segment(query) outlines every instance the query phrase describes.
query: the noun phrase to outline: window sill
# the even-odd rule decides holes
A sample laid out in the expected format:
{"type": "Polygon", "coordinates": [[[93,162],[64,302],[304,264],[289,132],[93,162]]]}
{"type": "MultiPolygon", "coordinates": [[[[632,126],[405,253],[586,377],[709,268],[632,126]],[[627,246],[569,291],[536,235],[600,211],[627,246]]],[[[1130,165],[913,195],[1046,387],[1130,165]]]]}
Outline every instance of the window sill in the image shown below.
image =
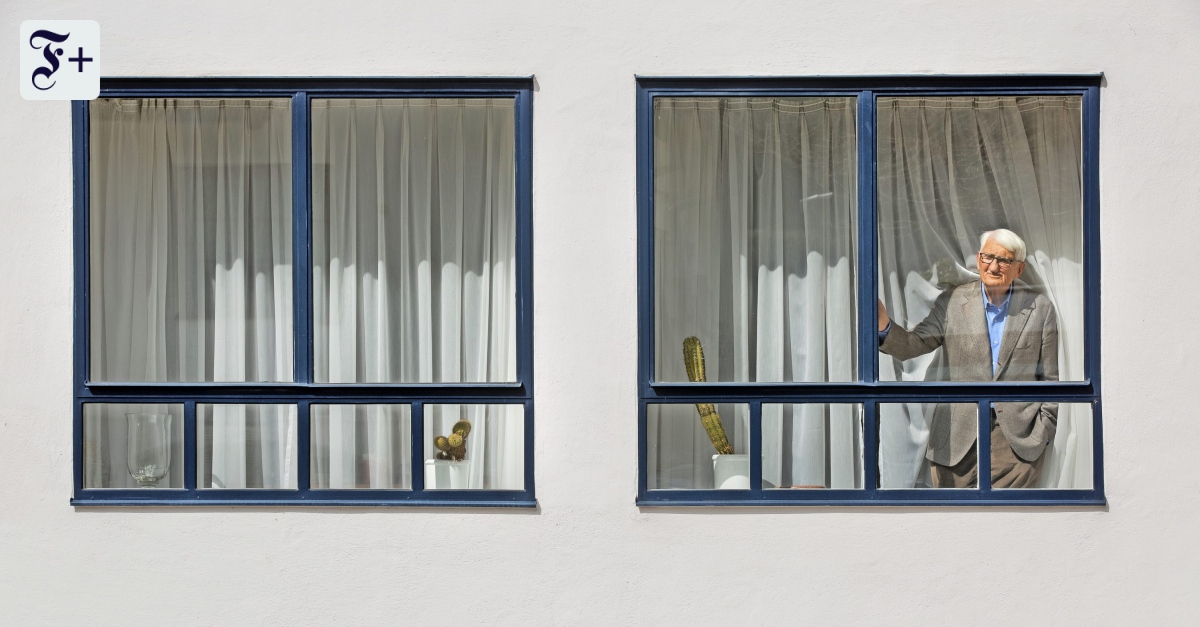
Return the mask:
{"type": "Polygon", "coordinates": [[[83,495],[72,498],[70,502],[73,507],[180,507],[292,507],[342,507],[535,508],[539,505],[531,493],[523,491],[499,490],[428,491],[392,490],[325,490],[300,493],[294,490],[207,490],[199,491],[155,489],[153,495],[144,495],[147,490],[125,489],[115,490],[85,490],[83,495]]]}
{"type": "Polygon", "coordinates": [[[655,490],[639,495],[636,504],[640,507],[696,507],[823,506],[1023,506],[1052,507],[1107,507],[1107,500],[1100,490],[1059,490],[1055,489],[978,491],[979,490],[920,489],[876,491],[823,489],[825,490],[771,490],[767,491],[693,490],[655,490]]]}

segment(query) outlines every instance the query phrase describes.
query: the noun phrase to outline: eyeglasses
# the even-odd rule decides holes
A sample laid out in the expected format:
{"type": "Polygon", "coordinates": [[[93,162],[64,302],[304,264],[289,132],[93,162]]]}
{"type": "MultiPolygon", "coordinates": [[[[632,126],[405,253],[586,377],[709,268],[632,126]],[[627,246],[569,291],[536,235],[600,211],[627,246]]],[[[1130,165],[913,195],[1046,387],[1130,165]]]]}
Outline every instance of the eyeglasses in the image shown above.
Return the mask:
{"type": "Polygon", "coordinates": [[[996,262],[998,265],[1000,270],[1007,270],[1016,260],[1012,258],[1004,257],[982,252],[977,253],[980,262],[985,266],[990,266],[992,262],[996,262]]]}

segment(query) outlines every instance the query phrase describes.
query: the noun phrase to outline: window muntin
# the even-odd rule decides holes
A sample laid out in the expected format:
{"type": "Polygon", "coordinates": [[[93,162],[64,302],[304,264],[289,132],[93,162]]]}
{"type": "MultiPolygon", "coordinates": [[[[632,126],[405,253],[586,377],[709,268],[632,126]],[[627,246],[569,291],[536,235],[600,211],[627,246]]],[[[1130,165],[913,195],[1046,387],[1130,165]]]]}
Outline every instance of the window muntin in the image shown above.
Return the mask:
{"type": "MultiPolygon", "coordinates": [[[[138,160],[119,153],[110,178],[136,179],[151,191],[148,214],[217,222],[217,234],[242,244],[224,260],[210,254],[216,243],[209,231],[191,236],[206,243],[178,253],[211,290],[225,268],[245,272],[248,257],[257,263],[244,281],[265,296],[244,309],[202,301],[209,313],[192,315],[197,299],[176,298],[193,310],[145,308],[198,337],[199,351],[129,349],[122,357],[130,374],[97,379],[90,373],[105,347],[92,341],[91,293],[115,288],[92,282],[93,240],[92,178],[97,170],[90,103],[75,104],[77,282],[76,351],[76,504],[379,504],[533,506],[532,425],[530,162],[530,79],[443,80],[377,79],[106,79],[101,97],[136,108],[214,108],[224,117],[229,107],[281,109],[271,119],[268,143],[284,156],[270,161],[255,157],[247,168],[231,160],[196,167],[199,193],[166,195],[195,155],[168,154],[181,168],[140,167],[141,162],[160,165],[167,141],[148,141],[138,160]],[[444,212],[415,195],[405,204],[387,203],[341,211],[344,216],[426,213],[441,241],[426,247],[436,253],[444,241],[477,251],[481,233],[456,235],[464,221],[489,212],[493,219],[480,230],[495,253],[481,262],[461,256],[418,259],[417,247],[404,244],[408,263],[426,266],[432,279],[416,290],[390,289],[380,298],[350,299],[350,314],[332,329],[354,345],[337,378],[317,375],[316,321],[323,302],[314,299],[318,265],[314,224],[318,173],[328,174],[328,158],[317,171],[314,130],[318,104],[369,110],[363,103],[445,107],[444,123],[425,139],[442,139],[431,182],[452,185],[444,212]],[[132,489],[121,480],[105,486],[84,478],[84,451],[95,451],[95,405],[170,407],[172,437],[182,433],[182,451],[172,456],[170,474],[151,490],[132,489]],[[426,491],[423,474],[425,416],[466,399],[483,406],[504,404],[507,414],[468,457],[505,458],[515,476],[453,492],[426,491]],[[205,205],[217,189],[240,192],[261,207],[243,216],[248,226],[240,231],[205,205]],[[382,352],[358,351],[354,336],[371,325],[398,341],[382,352]],[[427,331],[440,325],[449,331],[422,343],[392,330],[414,319],[427,331]],[[207,359],[243,367],[245,377],[219,376],[192,363],[207,359]],[[163,352],[191,367],[145,377],[137,372],[160,373],[163,352]],[[433,364],[417,371],[381,367],[380,352],[400,363],[433,364]],[[257,195],[286,186],[288,203],[262,201],[257,195]],[[220,331],[238,328],[238,315],[246,344],[234,344],[220,331]],[[486,109],[486,125],[462,110],[486,109]],[[453,300],[464,302],[457,317],[446,314],[453,300]],[[405,306],[419,310],[416,316],[391,315],[405,306]],[[259,375],[268,361],[277,375],[259,375]],[[419,299],[437,301],[421,311],[419,299]],[[484,350],[463,349],[473,342],[484,350]]],[[[363,295],[390,267],[358,263],[359,242],[343,240],[324,250],[356,261],[339,275],[363,295]]],[[[369,180],[388,183],[396,162],[363,163],[371,177],[346,169],[325,181],[326,188],[361,189],[369,180]]],[[[217,154],[240,144],[202,115],[190,139],[204,144],[216,132],[217,154]]],[[[147,268],[145,273],[165,282],[172,297],[174,277],[147,268]]],[[[385,136],[384,148],[412,139],[412,135],[385,136]]],[[[242,115],[242,135],[253,135],[258,126],[242,115]]],[[[168,136],[174,147],[181,141],[158,126],[151,136],[168,136]]],[[[147,130],[135,123],[127,134],[136,135],[147,130]]],[[[158,218],[155,228],[173,223],[158,218]]]]}
{"type": "MultiPolygon", "coordinates": [[[[991,403],[1018,402],[1061,408],[1074,401],[1099,409],[1098,308],[1098,186],[1096,158],[1099,83],[1097,77],[1032,77],[1001,79],[947,77],[923,79],[639,79],[640,413],[642,441],[639,504],[868,503],[1103,503],[1103,483],[1099,472],[1102,446],[1090,437],[1100,418],[1098,410],[1075,423],[1078,437],[1059,438],[1072,451],[1050,449],[1049,455],[1080,459],[1067,482],[1051,476],[1040,484],[1045,490],[993,490],[988,480],[975,490],[905,490],[919,485],[912,479],[881,484],[882,464],[896,466],[896,456],[910,453],[880,439],[908,431],[908,441],[921,440],[920,409],[897,415],[893,408],[943,403],[966,404],[970,420],[989,421],[991,403]],[[872,321],[857,328],[859,371],[850,383],[811,381],[698,381],[659,374],[666,353],[660,340],[659,247],[660,236],[658,175],[658,100],[721,98],[827,98],[852,95],[857,105],[858,248],[852,271],[857,275],[857,319],[872,321]],[[1012,107],[1033,132],[1009,124],[1001,131],[1028,144],[1023,164],[997,160],[997,167],[1022,168],[1022,181],[1033,161],[1034,183],[1040,182],[1037,211],[1012,203],[1000,206],[1033,222],[1050,219],[1058,230],[1048,246],[1030,245],[1031,253],[1039,250],[1035,273],[1054,274],[1067,322],[1080,341],[1062,351],[1075,365],[1058,364],[1069,376],[994,377],[951,381],[889,375],[893,357],[879,353],[873,298],[884,297],[889,270],[880,265],[902,245],[884,227],[884,211],[898,202],[883,197],[884,169],[895,171],[880,155],[896,138],[880,141],[887,114],[880,105],[899,99],[955,105],[1012,107]],[[752,485],[761,475],[763,484],[744,491],[650,489],[652,468],[655,406],[674,402],[748,405],[752,485]],[[816,402],[862,402],[863,485],[861,489],[771,490],[767,480],[770,406],[816,402]],[[1049,170],[1062,184],[1047,185],[1049,170]]],[[[976,187],[989,188],[1003,172],[984,172],[976,187]]],[[[957,254],[959,267],[974,259],[979,233],[967,254],[957,254]]],[[[930,211],[945,210],[947,198],[928,198],[930,211]]],[[[1009,122],[1014,111],[1003,111],[1002,122],[1009,122]]]]}

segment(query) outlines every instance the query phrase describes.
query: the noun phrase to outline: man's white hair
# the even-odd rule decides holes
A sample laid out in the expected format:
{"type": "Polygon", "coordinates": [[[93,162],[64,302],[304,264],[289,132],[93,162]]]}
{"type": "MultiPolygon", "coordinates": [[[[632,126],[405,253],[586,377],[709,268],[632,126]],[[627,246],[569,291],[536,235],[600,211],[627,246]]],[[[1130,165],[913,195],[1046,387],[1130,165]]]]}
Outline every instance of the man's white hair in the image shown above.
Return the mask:
{"type": "Polygon", "coordinates": [[[1010,230],[1002,228],[984,232],[980,238],[980,250],[984,247],[989,239],[994,241],[999,245],[1006,249],[1011,251],[1016,261],[1024,261],[1026,257],[1026,245],[1022,238],[1010,230]]]}

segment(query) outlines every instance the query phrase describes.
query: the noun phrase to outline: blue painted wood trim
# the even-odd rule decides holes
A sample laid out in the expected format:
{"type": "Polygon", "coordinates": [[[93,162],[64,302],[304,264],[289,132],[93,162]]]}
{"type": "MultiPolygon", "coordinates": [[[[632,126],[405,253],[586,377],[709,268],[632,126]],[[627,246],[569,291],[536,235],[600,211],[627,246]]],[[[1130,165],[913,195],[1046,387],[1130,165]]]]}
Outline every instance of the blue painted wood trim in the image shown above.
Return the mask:
{"type": "Polygon", "coordinates": [[[313,380],[313,331],[311,213],[311,131],[308,93],[299,91],[291,97],[292,127],[292,158],[293,296],[294,300],[293,311],[293,382],[310,384],[313,380]]]}
{"type": "Polygon", "coordinates": [[[1085,339],[1085,375],[1094,385],[1095,397],[1092,403],[1093,447],[1093,487],[1100,494],[1104,494],[1104,458],[1101,390],[1102,373],[1101,350],[1102,283],[1100,182],[1099,171],[1100,137],[1099,126],[1101,109],[1099,84],[1087,88],[1083,96],[1082,128],[1083,146],[1084,258],[1085,304],[1084,317],[1085,339]]]}
{"type": "Polygon", "coordinates": [[[76,394],[83,397],[116,396],[237,396],[331,398],[365,396],[387,397],[392,396],[464,398],[484,397],[523,398],[530,396],[529,391],[520,383],[473,383],[357,384],[322,384],[253,382],[249,383],[227,382],[217,383],[92,383],[85,384],[76,394]]]}
{"type": "MultiPolygon", "coordinates": [[[[73,306],[73,349],[72,356],[74,389],[81,389],[87,380],[90,349],[88,328],[90,296],[89,256],[89,209],[90,175],[88,168],[90,144],[90,134],[88,113],[89,101],[72,101],[72,169],[73,191],[73,278],[74,295],[73,306]]],[[[83,488],[83,403],[76,397],[73,407],[72,426],[73,474],[73,494],[78,496],[83,488]]]]}
{"type": "Polygon", "coordinates": [[[654,329],[655,322],[653,305],[654,287],[653,243],[654,237],[653,206],[653,138],[652,129],[653,99],[652,92],[639,84],[636,96],[636,123],[635,136],[637,225],[636,230],[638,338],[637,370],[639,397],[637,416],[638,457],[637,492],[639,501],[648,494],[648,397],[654,379],[653,356],[655,348],[654,329]]]}
{"type": "Polygon", "coordinates": [[[73,457],[72,478],[73,494],[76,498],[82,493],[83,487],[84,457],[83,434],[83,402],[77,399],[73,403],[72,426],[73,435],[72,439],[73,457]]]}
{"type": "Polygon", "coordinates": [[[883,506],[903,507],[924,506],[1024,506],[1047,507],[1102,507],[1107,505],[1106,498],[1094,491],[1042,490],[999,490],[989,492],[986,497],[973,490],[929,489],[899,490],[879,490],[874,498],[867,498],[867,493],[862,491],[805,490],[803,497],[793,494],[802,490],[789,489],[785,490],[765,490],[756,494],[749,491],[721,490],[654,490],[635,502],[640,507],[701,507],[724,506],[749,507],[774,506],[809,507],[883,506]]]}
{"type": "Polygon", "coordinates": [[[1103,448],[1103,423],[1101,419],[1102,409],[1102,401],[1098,399],[1092,402],[1093,420],[1093,490],[1100,495],[1105,495],[1105,490],[1103,448]]]}
{"type": "Polygon", "coordinates": [[[459,93],[478,94],[532,90],[533,76],[517,77],[247,77],[102,77],[101,91],[139,93],[166,91],[183,96],[218,97],[228,95],[262,98],[264,94],[277,94],[287,96],[299,91],[347,94],[367,93],[377,95],[399,94],[402,98],[415,93],[437,94],[437,97],[457,97],[459,93]]]}
{"type": "Polygon", "coordinates": [[[1008,489],[984,491],[976,489],[944,489],[925,488],[921,489],[856,490],[842,489],[767,489],[756,493],[749,490],[651,490],[638,499],[638,505],[657,506],[687,505],[691,506],[722,505],[754,506],[759,505],[823,506],[832,505],[997,505],[1052,505],[1069,506],[1106,504],[1103,494],[1096,490],[1023,489],[1008,489]]]}
{"type": "Polygon", "coordinates": [[[762,492],[763,444],[762,421],[762,402],[749,402],[750,422],[749,436],[750,440],[748,449],[750,465],[750,474],[749,479],[751,492],[762,492]]]}
{"type": "Polygon", "coordinates": [[[89,101],[72,101],[72,118],[74,250],[74,285],[76,297],[74,301],[73,320],[76,332],[73,351],[76,388],[82,387],[89,375],[90,348],[88,323],[90,303],[89,247],[90,229],[90,173],[89,169],[90,143],[89,101]]]}
{"type": "Polygon", "coordinates": [[[858,230],[857,234],[858,330],[858,379],[869,384],[878,381],[878,333],[876,321],[877,280],[876,273],[877,230],[876,225],[876,176],[875,95],[870,91],[865,91],[858,95],[857,108],[857,162],[858,230]]]}
{"type": "Polygon", "coordinates": [[[410,489],[415,492],[420,492],[424,490],[424,462],[425,456],[424,445],[425,439],[424,416],[424,403],[415,402],[410,405],[411,452],[411,484],[410,489]]]}
{"type": "Polygon", "coordinates": [[[297,411],[297,489],[303,492],[309,490],[311,486],[311,467],[312,453],[311,442],[312,438],[311,411],[311,402],[303,401],[296,403],[297,411]]]}
{"type": "MultiPolygon", "coordinates": [[[[863,488],[865,492],[872,494],[878,490],[880,485],[879,461],[879,437],[878,404],[870,401],[861,404],[863,431],[863,488]]],[[[868,498],[875,498],[869,494],[868,498]]]]}
{"type": "Polygon", "coordinates": [[[636,169],[638,293],[638,334],[639,338],[638,365],[639,390],[644,397],[648,393],[650,384],[654,381],[655,318],[654,303],[655,292],[654,269],[654,243],[653,194],[654,142],[652,126],[654,92],[639,87],[636,104],[636,169]]]}
{"type": "Polygon", "coordinates": [[[649,399],[674,399],[698,397],[719,397],[724,402],[752,400],[756,398],[785,398],[800,395],[806,397],[830,397],[851,395],[863,398],[894,398],[901,399],[914,397],[977,400],[982,397],[1002,399],[1039,395],[1091,398],[1096,394],[1091,382],[881,382],[871,383],[654,383],[642,395],[649,399]]]}
{"type": "Polygon", "coordinates": [[[925,93],[952,90],[969,90],[981,92],[1013,93],[1025,89],[1035,90],[1080,89],[1101,86],[1103,74],[957,75],[828,76],[804,77],[770,76],[656,77],[638,76],[637,81],[639,88],[656,90],[665,89],[685,89],[700,90],[711,94],[725,90],[741,93],[766,92],[778,93],[782,90],[870,91],[915,92],[925,93]]]}
{"type": "Polygon", "coordinates": [[[991,491],[990,466],[991,455],[990,446],[990,418],[992,407],[990,401],[980,401],[977,405],[977,433],[978,485],[981,492],[987,493],[991,491]]]}
{"type": "Polygon", "coordinates": [[[533,315],[534,308],[533,241],[533,224],[532,209],[533,199],[532,148],[533,117],[532,84],[526,84],[524,88],[516,93],[514,106],[515,150],[516,255],[517,325],[517,380],[524,386],[523,390],[527,398],[532,398],[534,387],[534,338],[533,315]]]}
{"type": "Polygon", "coordinates": [[[523,483],[524,490],[530,494],[534,494],[536,480],[535,465],[530,461],[536,457],[535,446],[535,427],[534,402],[530,400],[524,403],[523,417],[524,421],[524,443],[525,461],[523,483]]]}
{"type": "Polygon", "coordinates": [[[166,489],[120,490],[86,490],[70,501],[72,505],[104,506],[125,505],[148,506],[226,506],[230,505],[291,506],[330,505],[356,506],[463,507],[536,507],[537,503],[526,491],[502,490],[445,490],[414,492],[410,490],[254,490],[215,490],[205,489],[193,491],[166,489]]]}
{"type": "Polygon", "coordinates": [[[649,445],[647,424],[649,403],[641,399],[638,405],[637,415],[638,421],[637,429],[638,437],[638,466],[636,492],[639,501],[648,494],[648,476],[649,472],[648,463],[648,452],[647,448],[649,445]]]}
{"type": "Polygon", "coordinates": [[[445,395],[407,396],[398,394],[388,395],[383,394],[369,395],[331,395],[305,394],[301,388],[290,393],[282,394],[210,394],[198,391],[190,395],[167,394],[156,394],[150,391],[142,395],[103,395],[97,394],[78,397],[81,401],[99,403],[183,403],[192,400],[217,403],[238,403],[245,402],[279,404],[292,404],[302,402],[337,404],[390,403],[408,403],[414,401],[420,401],[432,403],[468,404],[509,403],[523,401],[525,397],[445,395]]]}
{"type": "Polygon", "coordinates": [[[189,491],[195,491],[197,487],[197,437],[196,402],[188,401],[183,404],[184,411],[183,422],[184,488],[189,491]]]}
{"type": "Polygon", "coordinates": [[[1083,153],[1083,219],[1084,241],[1085,339],[1085,376],[1094,384],[1098,395],[1101,381],[1100,352],[1101,282],[1099,144],[1100,93],[1098,87],[1091,87],[1083,95],[1082,125],[1083,153]]]}

